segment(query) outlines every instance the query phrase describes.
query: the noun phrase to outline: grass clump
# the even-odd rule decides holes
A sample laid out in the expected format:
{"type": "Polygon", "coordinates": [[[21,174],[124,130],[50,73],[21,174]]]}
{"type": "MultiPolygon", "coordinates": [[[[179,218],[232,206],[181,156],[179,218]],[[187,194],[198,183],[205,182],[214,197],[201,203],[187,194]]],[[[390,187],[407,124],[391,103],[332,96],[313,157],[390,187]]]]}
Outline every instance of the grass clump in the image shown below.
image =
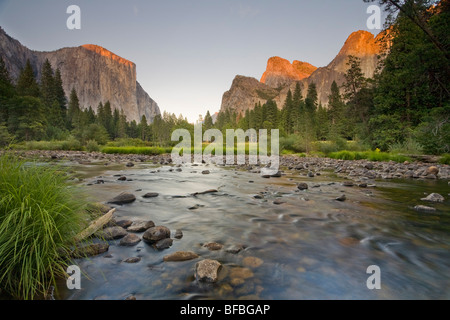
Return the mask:
{"type": "Polygon", "coordinates": [[[87,222],[85,214],[85,201],[77,188],[68,184],[66,174],[60,168],[26,163],[8,155],[1,155],[0,160],[0,286],[6,293],[17,299],[34,299],[47,290],[54,283],[57,278],[65,276],[68,263],[67,255],[74,243],[74,236],[86,226],[87,222]]]}
{"type": "Polygon", "coordinates": [[[398,154],[389,153],[376,151],[367,151],[361,152],[342,150],[344,151],[335,152],[328,154],[328,157],[333,159],[348,160],[366,160],[378,162],[385,162],[392,161],[400,163],[406,161],[412,161],[409,157],[398,154]]]}

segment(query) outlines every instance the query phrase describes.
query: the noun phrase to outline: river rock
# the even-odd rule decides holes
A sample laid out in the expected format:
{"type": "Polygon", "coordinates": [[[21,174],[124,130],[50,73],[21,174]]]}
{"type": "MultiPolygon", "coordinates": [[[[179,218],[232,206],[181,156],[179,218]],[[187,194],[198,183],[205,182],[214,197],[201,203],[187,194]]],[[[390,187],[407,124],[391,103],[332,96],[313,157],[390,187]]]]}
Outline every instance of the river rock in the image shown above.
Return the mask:
{"type": "Polygon", "coordinates": [[[126,167],[134,167],[134,163],[130,162],[129,161],[126,165],[126,167]]]}
{"type": "Polygon", "coordinates": [[[229,276],[232,280],[235,279],[240,279],[244,280],[250,278],[251,278],[255,275],[254,274],[249,268],[243,267],[235,267],[230,270],[229,276]]]}
{"type": "Polygon", "coordinates": [[[131,203],[135,201],[136,199],[136,198],[133,194],[127,193],[122,193],[117,196],[109,201],[108,202],[108,203],[121,205],[131,203]]]}
{"type": "Polygon", "coordinates": [[[152,227],[146,231],[143,235],[143,240],[151,244],[155,243],[161,240],[166,238],[170,238],[170,229],[164,226],[155,226],[157,227],[152,227]]]}
{"type": "Polygon", "coordinates": [[[441,195],[437,193],[432,193],[426,197],[421,199],[422,201],[437,202],[444,202],[445,198],[441,195]]]}
{"type": "Polygon", "coordinates": [[[124,262],[129,263],[136,263],[141,261],[141,258],[139,257],[132,257],[125,259],[124,262]]]}
{"type": "Polygon", "coordinates": [[[232,254],[236,254],[245,249],[246,247],[243,245],[233,245],[229,247],[225,250],[225,251],[232,254]]]}
{"type": "Polygon", "coordinates": [[[124,176],[119,177],[117,180],[120,181],[125,181],[128,179],[124,176]]]}
{"type": "Polygon", "coordinates": [[[153,246],[158,250],[162,250],[167,249],[171,247],[173,243],[173,239],[169,238],[165,238],[165,239],[160,240],[156,242],[153,246]]]}
{"type": "Polygon", "coordinates": [[[250,257],[245,257],[242,262],[244,266],[252,268],[256,268],[262,265],[264,261],[261,259],[256,257],[248,256],[250,257]]]}
{"type": "Polygon", "coordinates": [[[119,220],[121,221],[117,221],[116,220],[115,225],[123,228],[126,229],[130,226],[131,226],[133,222],[130,220],[119,220]]]}
{"type": "Polygon", "coordinates": [[[210,174],[210,171],[209,170],[206,170],[202,171],[202,174],[207,175],[205,174],[210,174]]]}
{"type": "Polygon", "coordinates": [[[112,240],[119,239],[124,237],[128,234],[126,230],[123,228],[119,226],[114,226],[116,227],[109,227],[102,230],[104,231],[100,232],[100,236],[106,240],[112,240]]]}
{"type": "Polygon", "coordinates": [[[419,212],[430,213],[436,212],[436,209],[435,208],[422,205],[418,205],[414,207],[414,211],[415,210],[419,212]]]}
{"type": "Polygon", "coordinates": [[[177,239],[182,239],[183,235],[183,234],[182,230],[178,229],[175,231],[174,238],[177,239]]]}
{"type": "Polygon", "coordinates": [[[145,193],[147,194],[143,195],[143,198],[152,198],[160,196],[158,195],[160,194],[155,192],[151,192],[149,193],[145,193]]]}
{"type": "Polygon", "coordinates": [[[191,260],[195,259],[199,257],[196,253],[189,251],[178,251],[164,257],[163,260],[167,262],[174,261],[184,261],[191,260]]]}
{"type": "Polygon", "coordinates": [[[131,226],[129,226],[127,230],[130,232],[143,232],[155,226],[155,225],[153,221],[134,221],[131,226]]]}
{"type": "Polygon", "coordinates": [[[306,183],[298,183],[297,188],[300,190],[307,190],[308,188],[308,184],[306,183]]]}
{"type": "Polygon", "coordinates": [[[195,277],[198,281],[212,283],[217,282],[218,278],[218,274],[222,266],[219,261],[208,259],[206,259],[201,261],[196,264],[195,273],[195,277]]]}
{"type": "Polygon", "coordinates": [[[346,196],[347,195],[343,194],[342,195],[336,198],[335,200],[338,201],[342,202],[346,201],[346,196]]]}
{"type": "Polygon", "coordinates": [[[108,251],[109,249],[109,244],[107,243],[96,243],[94,244],[90,244],[77,247],[73,251],[71,255],[75,259],[79,258],[83,258],[98,255],[108,251]]]}
{"type": "Polygon", "coordinates": [[[439,172],[439,168],[435,166],[432,166],[428,167],[426,171],[426,175],[431,175],[431,174],[436,176],[439,172]]]}
{"type": "Polygon", "coordinates": [[[203,247],[207,248],[212,251],[214,251],[221,250],[223,247],[223,245],[219,243],[213,242],[205,244],[204,243],[203,247]]]}
{"type": "Polygon", "coordinates": [[[128,234],[123,238],[121,239],[120,244],[122,246],[132,246],[136,245],[141,241],[140,237],[135,234],[128,234]]]}

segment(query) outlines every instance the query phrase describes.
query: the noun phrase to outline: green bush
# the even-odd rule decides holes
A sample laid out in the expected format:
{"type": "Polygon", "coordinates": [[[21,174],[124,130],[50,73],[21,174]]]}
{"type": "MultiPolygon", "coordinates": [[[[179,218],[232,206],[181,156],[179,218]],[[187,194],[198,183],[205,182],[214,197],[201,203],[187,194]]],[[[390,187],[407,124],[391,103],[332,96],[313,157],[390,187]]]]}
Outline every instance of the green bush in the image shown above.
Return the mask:
{"type": "Polygon", "coordinates": [[[394,153],[413,154],[415,155],[424,153],[423,152],[423,148],[421,144],[416,140],[414,138],[410,137],[403,142],[398,142],[390,145],[389,150],[390,153],[394,153]]]}
{"type": "Polygon", "coordinates": [[[328,155],[328,157],[335,159],[346,160],[358,160],[381,161],[392,161],[399,162],[410,161],[412,160],[408,157],[401,155],[382,152],[374,151],[357,152],[349,151],[344,150],[344,151],[335,152],[328,155]]]}
{"type": "Polygon", "coordinates": [[[60,168],[52,166],[32,165],[19,160],[9,155],[2,155],[0,161],[0,287],[7,293],[18,299],[32,299],[49,288],[50,283],[54,285],[57,278],[64,276],[67,266],[66,256],[74,242],[74,236],[85,227],[85,196],[81,194],[79,189],[69,186],[67,182],[67,176],[60,168]]]}
{"type": "Polygon", "coordinates": [[[96,140],[90,140],[86,142],[86,150],[89,152],[99,152],[100,150],[100,148],[96,140]]]}
{"type": "Polygon", "coordinates": [[[442,164],[445,164],[450,165],[450,154],[446,154],[442,155],[442,156],[439,162],[442,164]]]}

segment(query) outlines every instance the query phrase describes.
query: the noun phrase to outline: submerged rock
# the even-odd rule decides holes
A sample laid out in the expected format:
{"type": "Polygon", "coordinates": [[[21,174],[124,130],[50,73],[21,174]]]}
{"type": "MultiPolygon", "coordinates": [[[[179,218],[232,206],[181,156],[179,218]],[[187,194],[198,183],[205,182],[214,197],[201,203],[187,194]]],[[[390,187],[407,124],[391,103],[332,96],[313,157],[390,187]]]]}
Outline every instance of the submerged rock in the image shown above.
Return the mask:
{"type": "Polygon", "coordinates": [[[206,248],[207,248],[212,251],[214,251],[221,250],[223,247],[223,245],[219,243],[213,242],[209,243],[207,243],[202,246],[206,248]]]}
{"type": "Polygon", "coordinates": [[[347,199],[345,194],[342,194],[342,195],[336,198],[335,200],[338,201],[343,202],[347,200],[345,199],[347,199]]]}
{"type": "Polygon", "coordinates": [[[213,283],[218,281],[218,274],[222,266],[219,261],[208,259],[206,259],[201,261],[196,264],[195,273],[195,278],[199,281],[204,282],[213,283]]]}
{"type": "Polygon", "coordinates": [[[174,261],[185,261],[195,259],[199,257],[196,253],[190,251],[184,252],[186,251],[179,251],[168,255],[163,258],[163,260],[167,262],[174,261]]]}
{"type": "Polygon", "coordinates": [[[79,258],[83,258],[98,255],[108,251],[109,249],[109,244],[107,243],[95,243],[97,244],[82,245],[84,246],[76,247],[73,251],[71,255],[75,259],[79,258]]]}
{"type": "Polygon", "coordinates": [[[414,207],[414,211],[415,210],[419,212],[430,213],[436,212],[436,209],[435,208],[422,205],[418,205],[414,207]]]}

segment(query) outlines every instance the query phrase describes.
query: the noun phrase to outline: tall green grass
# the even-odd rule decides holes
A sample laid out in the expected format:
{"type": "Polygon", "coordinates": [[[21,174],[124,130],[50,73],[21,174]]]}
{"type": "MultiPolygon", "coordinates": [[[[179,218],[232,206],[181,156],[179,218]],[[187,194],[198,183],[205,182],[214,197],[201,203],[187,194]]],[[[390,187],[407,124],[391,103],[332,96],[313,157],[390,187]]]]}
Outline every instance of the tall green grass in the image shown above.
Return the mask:
{"type": "Polygon", "coordinates": [[[84,228],[87,222],[84,208],[86,201],[79,189],[67,184],[67,176],[60,168],[27,163],[19,160],[9,155],[1,155],[0,160],[0,287],[16,299],[33,299],[48,289],[50,284],[54,284],[56,279],[65,275],[67,267],[66,256],[74,242],[74,236],[84,228]]]}
{"type": "Polygon", "coordinates": [[[446,153],[448,154],[441,155],[443,156],[441,157],[439,162],[442,164],[445,164],[450,165],[450,154],[446,153]]]}

